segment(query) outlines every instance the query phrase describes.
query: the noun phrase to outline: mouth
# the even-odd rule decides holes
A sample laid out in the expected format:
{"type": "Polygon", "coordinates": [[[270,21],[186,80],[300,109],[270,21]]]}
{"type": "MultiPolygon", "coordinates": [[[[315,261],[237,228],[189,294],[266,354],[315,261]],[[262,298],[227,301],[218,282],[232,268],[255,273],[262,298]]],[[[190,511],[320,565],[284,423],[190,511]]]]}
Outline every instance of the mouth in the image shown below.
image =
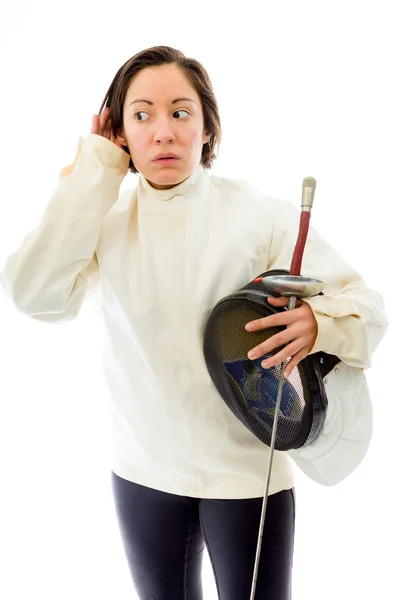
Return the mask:
{"type": "Polygon", "coordinates": [[[172,164],[178,161],[180,159],[176,157],[162,157],[164,158],[160,158],[153,161],[154,162],[157,164],[168,165],[168,164],[172,164]]]}

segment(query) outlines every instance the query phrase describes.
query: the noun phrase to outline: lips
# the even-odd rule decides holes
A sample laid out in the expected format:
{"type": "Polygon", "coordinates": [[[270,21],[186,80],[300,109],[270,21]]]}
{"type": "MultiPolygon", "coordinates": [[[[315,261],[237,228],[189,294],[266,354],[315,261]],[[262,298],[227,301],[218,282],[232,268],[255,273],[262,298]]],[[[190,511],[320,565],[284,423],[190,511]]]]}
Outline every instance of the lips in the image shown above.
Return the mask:
{"type": "Polygon", "coordinates": [[[154,161],[161,160],[166,159],[164,160],[174,159],[178,159],[179,157],[173,154],[169,155],[170,154],[164,154],[160,153],[160,154],[153,158],[154,161]]]}
{"type": "Polygon", "coordinates": [[[166,166],[166,167],[175,165],[178,162],[179,158],[176,158],[172,157],[170,158],[159,158],[154,160],[153,162],[157,165],[162,166],[160,165],[166,166]]]}

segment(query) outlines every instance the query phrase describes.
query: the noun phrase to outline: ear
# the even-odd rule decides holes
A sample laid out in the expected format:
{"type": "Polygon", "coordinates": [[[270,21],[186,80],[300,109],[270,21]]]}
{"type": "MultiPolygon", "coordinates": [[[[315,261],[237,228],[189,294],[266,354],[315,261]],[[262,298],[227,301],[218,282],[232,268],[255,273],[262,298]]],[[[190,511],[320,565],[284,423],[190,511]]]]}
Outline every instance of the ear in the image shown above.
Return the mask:
{"type": "Polygon", "coordinates": [[[118,142],[124,146],[128,146],[125,135],[124,136],[123,130],[119,130],[117,134],[116,139],[118,142]]]}
{"type": "Polygon", "coordinates": [[[203,144],[209,143],[208,142],[210,139],[212,134],[206,132],[203,136],[203,144]]]}

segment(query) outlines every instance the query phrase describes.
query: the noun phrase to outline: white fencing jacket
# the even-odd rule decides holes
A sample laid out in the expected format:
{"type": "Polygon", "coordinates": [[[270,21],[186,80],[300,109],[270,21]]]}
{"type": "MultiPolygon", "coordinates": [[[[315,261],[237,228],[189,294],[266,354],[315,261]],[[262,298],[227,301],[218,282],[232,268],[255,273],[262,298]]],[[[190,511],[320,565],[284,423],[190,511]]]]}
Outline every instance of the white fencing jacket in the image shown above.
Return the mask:
{"type": "MultiPolygon", "coordinates": [[[[244,181],[213,176],[200,165],[188,179],[169,190],[155,190],[141,174],[136,188],[119,193],[121,184],[128,171],[129,157],[124,151],[102,136],[92,134],[80,140],[76,162],[66,169],[36,229],[24,238],[18,250],[8,257],[1,276],[1,286],[19,311],[31,318],[50,323],[75,319],[88,292],[97,291],[104,320],[105,341],[103,366],[110,394],[111,469],[122,478],[174,494],[203,498],[247,498],[263,496],[270,449],[260,441],[229,411],[210,379],[202,353],[203,331],[210,312],[220,299],[238,289],[263,272],[275,268],[289,269],[299,225],[299,212],[290,202],[267,197],[244,181]]],[[[366,451],[372,431],[372,414],[363,371],[370,366],[372,355],[388,325],[380,294],[368,288],[362,278],[311,227],[303,259],[302,274],[327,281],[323,296],[307,299],[318,322],[318,336],[312,352],[323,350],[341,358],[338,370],[328,376],[329,417],[319,438],[308,447],[292,452],[275,452],[269,494],[294,486],[294,461],[309,477],[327,486],[342,480],[360,463],[366,451]],[[352,393],[343,394],[343,386],[352,393]]]]}

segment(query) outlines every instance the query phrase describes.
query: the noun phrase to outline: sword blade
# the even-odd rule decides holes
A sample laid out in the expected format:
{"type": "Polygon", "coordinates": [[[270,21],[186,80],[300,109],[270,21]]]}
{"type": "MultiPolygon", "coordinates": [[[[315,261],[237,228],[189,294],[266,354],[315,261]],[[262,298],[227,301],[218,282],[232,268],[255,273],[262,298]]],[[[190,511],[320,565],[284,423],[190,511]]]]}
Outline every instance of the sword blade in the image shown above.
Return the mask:
{"type": "MultiPolygon", "coordinates": [[[[273,456],[277,432],[278,419],[281,401],[284,382],[284,374],[287,361],[286,359],[285,361],[281,363],[281,370],[275,409],[269,459],[267,470],[266,484],[262,507],[258,539],[253,577],[250,600],[254,600],[255,596],[261,550],[267,504],[268,500],[268,493],[272,468],[273,456]]],[[[288,303],[288,310],[295,309],[297,297],[295,296],[290,296],[288,303]]]]}

